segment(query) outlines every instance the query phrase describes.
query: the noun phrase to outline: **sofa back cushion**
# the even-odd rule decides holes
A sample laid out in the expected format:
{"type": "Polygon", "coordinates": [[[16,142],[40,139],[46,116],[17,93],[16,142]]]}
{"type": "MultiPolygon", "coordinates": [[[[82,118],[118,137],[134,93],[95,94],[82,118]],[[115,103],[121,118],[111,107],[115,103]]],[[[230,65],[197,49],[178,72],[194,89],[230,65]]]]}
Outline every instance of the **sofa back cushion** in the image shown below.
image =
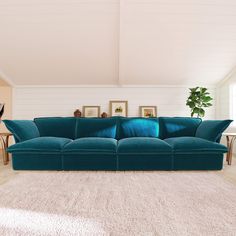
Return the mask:
{"type": "Polygon", "coordinates": [[[198,127],[202,121],[200,118],[180,117],[161,117],[159,118],[160,128],[160,138],[163,139],[174,137],[193,136],[195,136],[196,131],[198,127]]]}
{"type": "Polygon", "coordinates": [[[36,125],[33,121],[29,120],[3,120],[3,121],[7,128],[13,135],[16,143],[39,137],[40,135],[39,131],[36,125]]]}
{"type": "Polygon", "coordinates": [[[40,136],[44,137],[45,136],[58,137],[62,137],[72,139],[76,138],[75,137],[76,118],[72,117],[45,117],[43,118],[35,118],[34,121],[38,128],[40,135],[40,136]]]}
{"type": "Polygon", "coordinates": [[[77,138],[90,137],[94,137],[111,138],[115,138],[116,136],[117,120],[118,119],[110,117],[112,118],[77,118],[76,131],[76,140],[77,138]]]}
{"type": "Polygon", "coordinates": [[[229,126],[232,121],[233,120],[206,120],[201,123],[196,132],[196,137],[205,139],[211,141],[215,142],[219,142],[220,140],[220,138],[224,130],[229,126]]]}
{"type": "Polygon", "coordinates": [[[132,118],[122,118],[118,119],[118,127],[117,138],[120,139],[132,137],[159,137],[159,125],[158,118],[148,118],[134,117],[132,118]]]}

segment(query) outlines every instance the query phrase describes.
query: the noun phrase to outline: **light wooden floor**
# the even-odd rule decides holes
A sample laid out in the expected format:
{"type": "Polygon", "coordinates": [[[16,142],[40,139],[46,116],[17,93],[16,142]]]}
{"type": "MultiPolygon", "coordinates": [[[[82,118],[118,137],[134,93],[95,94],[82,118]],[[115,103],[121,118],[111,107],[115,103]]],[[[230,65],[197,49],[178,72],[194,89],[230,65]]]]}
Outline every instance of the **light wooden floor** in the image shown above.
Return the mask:
{"type": "MultiPolygon", "coordinates": [[[[219,171],[214,171],[215,173],[223,178],[228,181],[236,185],[236,157],[233,157],[232,165],[230,166],[227,164],[225,160],[224,161],[224,166],[223,170],[219,171]]],[[[0,185],[5,183],[7,182],[13,178],[17,177],[17,175],[23,172],[25,171],[14,171],[11,166],[11,162],[7,165],[3,165],[2,157],[0,153],[0,185]]]]}

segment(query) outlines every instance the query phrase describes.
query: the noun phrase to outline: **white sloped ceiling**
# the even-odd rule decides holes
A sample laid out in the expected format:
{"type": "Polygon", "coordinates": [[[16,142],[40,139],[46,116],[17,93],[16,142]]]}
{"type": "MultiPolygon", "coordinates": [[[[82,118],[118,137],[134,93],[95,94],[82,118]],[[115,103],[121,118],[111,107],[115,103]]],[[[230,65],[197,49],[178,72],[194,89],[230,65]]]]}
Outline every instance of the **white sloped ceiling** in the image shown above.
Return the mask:
{"type": "Polygon", "coordinates": [[[205,84],[214,85],[225,77],[236,65],[236,0],[230,0],[20,0],[0,0],[0,70],[14,85],[176,85],[205,84]]]}

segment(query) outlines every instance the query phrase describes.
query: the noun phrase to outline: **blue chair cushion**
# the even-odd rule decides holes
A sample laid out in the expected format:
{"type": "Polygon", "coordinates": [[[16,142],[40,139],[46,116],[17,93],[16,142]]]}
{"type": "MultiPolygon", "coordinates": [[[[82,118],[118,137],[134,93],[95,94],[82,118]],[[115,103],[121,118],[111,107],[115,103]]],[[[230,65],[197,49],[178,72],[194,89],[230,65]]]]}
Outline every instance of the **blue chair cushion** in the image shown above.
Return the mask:
{"type": "Polygon", "coordinates": [[[191,153],[195,154],[200,153],[223,153],[227,152],[227,148],[223,145],[218,143],[209,141],[201,138],[193,137],[178,137],[176,138],[170,138],[163,140],[167,143],[172,147],[175,153],[191,153]]]}
{"type": "Polygon", "coordinates": [[[117,119],[115,118],[78,118],[77,120],[76,133],[76,138],[91,137],[111,138],[115,138],[116,136],[117,119]]]}
{"type": "Polygon", "coordinates": [[[195,136],[196,131],[201,122],[201,120],[200,118],[180,117],[161,117],[159,118],[160,128],[160,138],[162,139],[174,137],[191,136],[195,136]]]}
{"type": "Polygon", "coordinates": [[[117,145],[117,140],[112,138],[103,138],[89,137],[87,138],[83,138],[77,139],[65,146],[63,152],[64,150],[64,153],[107,153],[116,153],[117,145]]]}
{"type": "Polygon", "coordinates": [[[117,152],[120,154],[126,153],[133,154],[149,154],[168,153],[172,153],[172,149],[170,145],[164,141],[160,139],[156,138],[144,137],[133,137],[131,138],[126,138],[118,141],[118,143],[117,152]]]}
{"type": "Polygon", "coordinates": [[[76,138],[75,137],[76,118],[72,117],[45,117],[43,118],[35,118],[34,121],[38,128],[40,135],[41,136],[58,137],[62,137],[72,139],[76,138]]]}
{"type": "Polygon", "coordinates": [[[233,120],[205,120],[207,121],[203,121],[197,129],[196,134],[195,136],[201,138],[211,141],[216,142],[216,141],[218,142],[224,130],[229,126],[232,121],[233,120]]]}
{"type": "Polygon", "coordinates": [[[121,118],[119,119],[118,132],[118,139],[120,139],[132,137],[153,137],[157,138],[159,135],[159,125],[158,118],[142,118],[136,117],[138,118],[121,118]]]}
{"type": "Polygon", "coordinates": [[[40,136],[39,130],[34,122],[30,120],[3,120],[3,121],[7,128],[11,133],[13,133],[16,143],[19,142],[20,142],[34,138],[36,138],[40,136]]]}
{"type": "Polygon", "coordinates": [[[26,153],[24,152],[31,153],[50,153],[61,152],[64,146],[73,141],[70,139],[65,138],[49,137],[40,137],[32,139],[22,142],[18,143],[13,145],[8,148],[8,152],[13,153],[26,153]]]}

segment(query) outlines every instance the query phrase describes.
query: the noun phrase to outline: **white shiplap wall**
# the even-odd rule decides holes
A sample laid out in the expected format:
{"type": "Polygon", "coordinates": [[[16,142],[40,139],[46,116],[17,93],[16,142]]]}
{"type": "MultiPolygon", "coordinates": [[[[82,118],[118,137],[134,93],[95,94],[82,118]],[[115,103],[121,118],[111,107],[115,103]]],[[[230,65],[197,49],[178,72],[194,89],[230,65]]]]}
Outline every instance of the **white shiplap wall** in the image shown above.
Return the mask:
{"type": "MultiPolygon", "coordinates": [[[[15,87],[13,95],[13,119],[31,119],[35,117],[50,116],[71,116],[76,108],[82,109],[83,105],[101,105],[101,111],[109,112],[109,100],[128,100],[129,116],[139,116],[139,105],[156,105],[158,109],[158,116],[189,116],[190,113],[188,107],[186,107],[185,102],[189,92],[187,87],[15,87]]],[[[215,108],[213,107],[208,109],[206,119],[215,119],[215,108]]],[[[213,97],[215,97],[215,89],[211,87],[210,92],[213,97]]]]}
{"type": "MultiPolygon", "coordinates": [[[[216,111],[216,119],[231,119],[235,120],[235,119],[232,115],[232,108],[234,101],[231,99],[234,97],[232,93],[232,85],[236,83],[236,72],[231,72],[227,79],[218,85],[216,89],[217,100],[216,111]]],[[[235,123],[234,121],[227,129],[226,132],[236,132],[236,128],[235,123]]],[[[222,144],[226,145],[226,138],[223,136],[221,140],[222,144]]],[[[236,153],[236,147],[234,144],[234,149],[233,151],[235,155],[236,153]]]]}
{"type": "Polygon", "coordinates": [[[227,82],[216,88],[217,98],[216,116],[217,119],[229,119],[230,117],[230,84],[227,82]]]}
{"type": "MultiPolygon", "coordinates": [[[[233,119],[235,120],[233,113],[235,113],[235,109],[234,108],[236,104],[235,103],[235,95],[233,89],[236,83],[236,69],[235,69],[226,80],[219,84],[216,89],[217,95],[216,117],[218,119],[233,119]]],[[[236,122],[235,122],[234,123],[233,122],[227,131],[231,131],[236,132],[236,122]]]]}

